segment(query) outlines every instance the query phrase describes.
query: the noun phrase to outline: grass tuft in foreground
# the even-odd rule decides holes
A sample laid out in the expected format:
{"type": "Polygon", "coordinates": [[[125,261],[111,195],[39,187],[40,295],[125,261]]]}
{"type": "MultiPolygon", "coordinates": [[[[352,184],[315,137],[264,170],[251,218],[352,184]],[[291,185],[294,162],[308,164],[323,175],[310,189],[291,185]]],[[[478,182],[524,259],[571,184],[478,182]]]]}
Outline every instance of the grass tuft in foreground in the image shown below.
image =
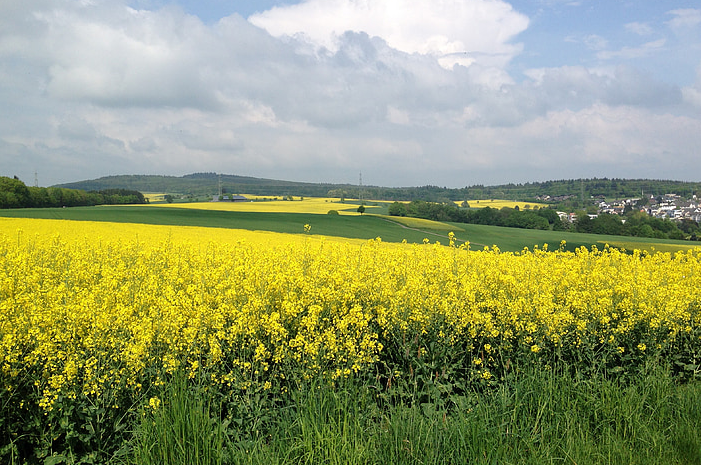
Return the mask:
{"type": "Polygon", "coordinates": [[[320,464],[454,464],[518,464],[701,464],[701,427],[701,384],[677,385],[668,370],[651,366],[627,381],[598,376],[586,377],[568,374],[569,370],[548,370],[532,369],[511,377],[494,389],[484,392],[473,392],[451,407],[437,408],[432,403],[398,404],[383,409],[378,407],[377,398],[365,385],[350,381],[337,388],[322,384],[311,384],[291,393],[272,415],[264,431],[254,435],[246,426],[220,420],[207,396],[192,386],[189,391],[179,380],[169,388],[161,408],[146,416],[135,439],[135,463],[186,464],[320,464]]]}
{"type": "Polygon", "coordinates": [[[188,386],[187,378],[181,376],[176,378],[164,388],[162,396],[155,396],[151,398],[133,438],[133,459],[135,464],[144,465],[178,464],[199,465],[222,464],[227,423],[215,420],[211,398],[198,388],[188,386]]]}

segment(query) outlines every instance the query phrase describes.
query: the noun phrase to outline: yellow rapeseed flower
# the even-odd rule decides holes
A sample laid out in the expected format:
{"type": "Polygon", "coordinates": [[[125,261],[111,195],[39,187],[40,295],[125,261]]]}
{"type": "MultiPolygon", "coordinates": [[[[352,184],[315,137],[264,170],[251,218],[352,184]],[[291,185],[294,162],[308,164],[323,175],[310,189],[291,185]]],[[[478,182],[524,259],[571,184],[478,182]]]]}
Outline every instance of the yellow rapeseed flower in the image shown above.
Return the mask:
{"type": "MultiPolygon", "coordinates": [[[[701,349],[699,322],[701,318],[701,250],[676,253],[624,253],[612,248],[547,251],[546,247],[514,253],[501,252],[495,247],[479,251],[431,244],[390,244],[379,240],[341,242],[303,235],[271,235],[202,228],[82,223],[78,229],[73,222],[6,219],[0,225],[0,396],[11,396],[23,376],[29,376],[37,398],[25,400],[49,413],[57,403],[84,397],[110,405],[118,398],[144,396],[179,372],[207,380],[221,389],[283,392],[285,384],[321,376],[332,380],[370,372],[393,350],[417,364],[429,363],[438,348],[447,354],[461,354],[472,379],[489,379],[499,373],[498,360],[541,359],[566,350],[600,350],[617,357],[637,346],[634,356],[647,357],[666,350],[683,357],[701,349]]],[[[409,370],[394,374],[392,379],[412,376],[409,370]]]]}

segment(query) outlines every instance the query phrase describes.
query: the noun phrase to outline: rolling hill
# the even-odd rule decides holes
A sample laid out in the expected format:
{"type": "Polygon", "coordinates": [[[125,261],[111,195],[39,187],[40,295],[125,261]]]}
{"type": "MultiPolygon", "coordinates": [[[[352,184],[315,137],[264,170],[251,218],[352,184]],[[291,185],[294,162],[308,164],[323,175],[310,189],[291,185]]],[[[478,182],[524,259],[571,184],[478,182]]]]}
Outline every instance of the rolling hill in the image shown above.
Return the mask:
{"type": "Polygon", "coordinates": [[[687,198],[694,194],[701,197],[701,182],[640,179],[634,180],[601,178],[573,180],[564,180],[490,186],[476,185],[459,188],[451,188],[435,186],[403,187],[360,186],[351,184],[307,183],[226,174],[206,173],[195,173],[182,176],[140,175],[124,175],[103,177],[98,179],[74,182],[55,186],[90,191],[110,189],[128,189],[146,192],[173,193],[188,197],[206,197],[218,194],[220,185],[223,193],[241,193],[274,196],[309,196],[322,197],[327,196],[371,199],[376,200],[421,200],[439,202],[447,202],[478,199],[500,199],[518,201],[534,201],[541,196],[587,198],[602,196],[608,198],[638,197],[642,195],[662,195],[673,192],[687,198]]]}

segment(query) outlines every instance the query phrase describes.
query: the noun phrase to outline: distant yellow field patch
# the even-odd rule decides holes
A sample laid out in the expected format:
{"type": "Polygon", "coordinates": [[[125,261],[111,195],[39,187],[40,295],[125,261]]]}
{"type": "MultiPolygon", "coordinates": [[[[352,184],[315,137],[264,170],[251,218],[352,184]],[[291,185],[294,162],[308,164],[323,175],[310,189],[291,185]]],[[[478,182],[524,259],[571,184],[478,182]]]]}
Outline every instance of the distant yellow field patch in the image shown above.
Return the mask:
{"type": "Polygon", "coordinates": [[[690,245],[682,244],[671,244],[647,242],[641,243],[637,242],[615,241],[598,241],[602,248],[607,244],[612,247],[629,251],[637,250],[646,251],[650,253],[659,252],[667,252],[673,254],[680,251],[684,251],[693,250],[699,248],[699,245],[695,245],[692,242],[690,245]]]}
{"type": "Polygon", "coordinates": [[[322,240],[355,244],[364,244],[366,240],[337,237],[326,237],[310,234],[293,234],[235,229],[163,225],[62,220],[16,218],[1,218],[0,223],[0,235],[15,239],[20,243],[32,242],[41,243],[60,237],[63,241],[88,240],[94,243],[124,241],[137,241],[145,246],[152,244],[159,244],[166,240],[181,243],[205,244],[212,243],[234,245],[241,242],[256,244],[280,245],[290,243],[301,243],[305,241],[318,241],[322,240]]]}
{"type": "MultiPolygon", "coordinates": [[[[517,206],[522,210],[536,207],[540,208],[549,206],[547,204],[531,202],[526,202],[492,199],[486,200],[467,200],[468,203],[471,208],[482,208],[487,207],[499,209],[506,207],[510,208],[514,208],[517,206]]],[[[461,205],[463,201],[456,201],[456,205],[461,205]]]]}
{"type": "MultiPolygon", "coordinates": [[[[205,210],[230,211],[264,212],[275,213],[300,213],[323,214],[328,213],[329,210],[335,210],[342,214],[349,214],[358,215],[357,210],[357,205],[346,203],[341,203],[339,198],[309,198],[305,197],[302,201],[299,197],[295,197],[294,201],[283,200],[240,202],[221,201],[217,202],[199,202],[187,203],[159,204],[160,207],[166,206],[176,208],[189,208],[205,210]]],[[[365,213],[372,213],[373,210],[380,208],[375,206],[366,205],[365,213]]],[[[252,199],[255,196],[245,196],[252,199]]]]}
{"type": "Polygon", "coordinates": [[[143,194],[145,199],[146,199],[150,202],[158,202],[165,201],[165,196],[168,194],[164,193],[141,193],[143,194]]]}

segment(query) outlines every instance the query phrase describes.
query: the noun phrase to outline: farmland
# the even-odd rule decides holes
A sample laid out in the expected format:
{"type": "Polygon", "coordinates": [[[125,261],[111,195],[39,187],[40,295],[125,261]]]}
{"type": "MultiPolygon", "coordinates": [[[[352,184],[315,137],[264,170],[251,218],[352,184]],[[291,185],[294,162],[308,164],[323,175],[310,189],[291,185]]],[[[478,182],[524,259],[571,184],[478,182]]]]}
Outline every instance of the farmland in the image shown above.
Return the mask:
{"type": "MultiPolygon", "coordinates": [[[[471,208],[483,208],[487,207],[499,209],[504,208],[514,208],[527,209],[535,207],[541,208],[542,207],[547,207],[547,204],[539,203],[535,202],[515,201],[495,199],[487,199],[485,200],[472,200],[468,202],[471,208]]],[[[456,205],[461,205],[463,201],[455,201],[456,205]]]]}
{"type": "MultiPolygon", "coordinates": [[[[335,210],[342,214],[356,214],[358,204],[341,202],[340,199],[334,198],[296,198],[296,200],[266,200],[261,199],[253,202],[232,202],[228,201],[216,202],[172,203],[165,206],[175,208],[184,208],[202,210],[210,210],[236,212],[295,213],[326,214],[331,210],[335,210]]],[[[368,205],[366,207],[369,213],[375,211],[381,212],[383,210],[378,202],[378,206],[368,205]]]]}
{"type": "Polygon", "coordinates": [[[317,203],[343,210],[342,204],[317,200],[302,210],[305,201],[268,203],[268,211],[236,211],[242,204],[118,207],[10,211],[0,221],[0,388],[2,459],[10,463],[335,463],[553,463],[698,463],[701,459],[699,388],[701,349],[701,251],[659,252],[666,244],[639,243],[660,253],[624,252],[604,246],[573,249],[573,243],[594,244],[603,237],[563,234],[460,225],[405,219],[402,225],[383,217],[354,213],[355,205],[346,204],[347,214],[329,215],[317,203]],[[184,441],[209,461],[170,458],[184,441]],[[171,424],[189,432],[185,438],[172,438],[171,424]],[[280,211],[287,204],[298,211],[280,211]]]}
{"type": "Polygon", "coordinates": [[[387,205],[382,202],[368,202],[364,216],[356,212],[358,204],[351,201],[342,204],[338,199],[322,198],[306,198],[302,201],[236,202],[211,202],[158,204],[147,206],[112,206],[41,209],[0,210],[0,217],[15,218],[59,219],[78,221],[87,221],[220,228],[248,231],[264,231],[303,235],[305,223],[312,226],[312,234],[321,236],[364,240],[380,237],[386,242],[422,243],[426,239],[446,243],[449,232],[453,231],[459,244],[469,241],[473,248],[497,245],[501,250],[516,252],[528,247],[559,244],[565,239],[565,248],[571,251],[581,246],[603,246],[607,244],[629,250],[636,248],[643,250],[672,252],[693,249],[695,244],[683,241],[530,230],[458,223],[445,223],[411,218],[385,217],[387,205]],[[336,210],[340,215],[328,215],[329,210],[336,210]]]}

